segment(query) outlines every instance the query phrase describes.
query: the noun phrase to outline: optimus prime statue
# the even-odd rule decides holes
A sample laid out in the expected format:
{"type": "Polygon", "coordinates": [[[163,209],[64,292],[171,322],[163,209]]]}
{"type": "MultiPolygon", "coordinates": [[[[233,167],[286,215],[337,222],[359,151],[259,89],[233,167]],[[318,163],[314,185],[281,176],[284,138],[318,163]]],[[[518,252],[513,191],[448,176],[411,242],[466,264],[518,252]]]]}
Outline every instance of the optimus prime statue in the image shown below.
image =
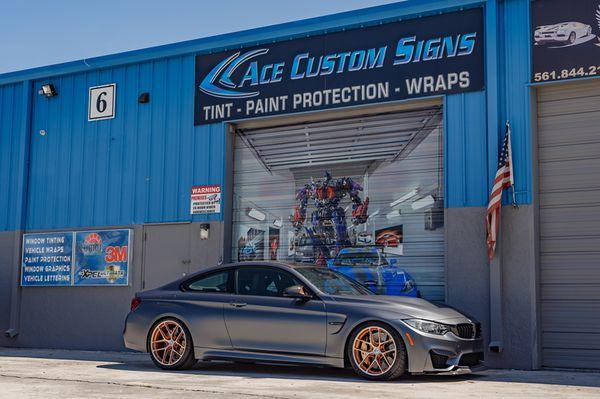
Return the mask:
{"type": "Polygon", "coordinates": [[[295,207],[292,223],[297,233],[305,226],[307,208],[309,200],[313,200],[316,210],[311,213],[311,220],[312,228],[305,228],[311,238],[318,265],[324,265],[327,259],[332,256],[330,249],[335,243],[335,252],[350,244],[347,230],[346,213],[345,209],[340,206],[341,200],[348,195],[352,202],[352,225],[364,224],[367,220],[369,199],[367,196],[363,202],[359,196],[359,192],[363,191],[363,187],[348,177],[333,179],[330,173],[326,172],[323,181],[311,182],[297,192],[296,197],[300,204],[295,207]]]}

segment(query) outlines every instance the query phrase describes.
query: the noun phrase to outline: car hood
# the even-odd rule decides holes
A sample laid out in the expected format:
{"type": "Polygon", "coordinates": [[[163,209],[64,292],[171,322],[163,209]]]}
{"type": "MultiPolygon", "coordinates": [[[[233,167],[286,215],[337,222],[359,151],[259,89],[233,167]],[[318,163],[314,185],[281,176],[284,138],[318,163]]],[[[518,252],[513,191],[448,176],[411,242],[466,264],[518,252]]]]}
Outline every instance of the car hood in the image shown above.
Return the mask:
{"type": "Polygon", "coordinates": [[[398,316],[398,318],[417,318],[451,324],[474,321],[453,308],[443,305],[439,305],[420,298],[396,296],[374,295],[367,295],[363,296],[330,296],[337,304],[363,308],[371,308],[378,311],[388,311],[398,316]]]}

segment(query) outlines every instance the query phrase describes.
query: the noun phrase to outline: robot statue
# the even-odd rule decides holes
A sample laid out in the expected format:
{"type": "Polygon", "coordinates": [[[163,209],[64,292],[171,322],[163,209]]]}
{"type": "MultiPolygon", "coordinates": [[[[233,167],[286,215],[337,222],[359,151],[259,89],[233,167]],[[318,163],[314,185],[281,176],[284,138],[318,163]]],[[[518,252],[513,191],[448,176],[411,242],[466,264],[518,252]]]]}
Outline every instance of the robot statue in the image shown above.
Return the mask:
{"type": "Polygon", "coordinates": [[[335,247],[335,254],[344,247],[350,245],[347,229],[346,212],[340,205],[342,199],[348,196],[352,202],[352,225],[356,226],[365,223],[368,217],[367,213],[369,201],[367,196],[363,202],[359,196],[359,192],[363,191],[363,187],[348,177],[333,179],[330,173],[326,172],[323,181],[313,181],[298,191],[296,195],[299,205],[295,207],[292,224],[297,234],[305,227],[306,215],[309,200],[313,200],[316,209],[311,214],[311,226],[305,229],[311,238],[317,265],[324,265],[327,259],[335,255],[331,253],[331,248],[335,247]]]}

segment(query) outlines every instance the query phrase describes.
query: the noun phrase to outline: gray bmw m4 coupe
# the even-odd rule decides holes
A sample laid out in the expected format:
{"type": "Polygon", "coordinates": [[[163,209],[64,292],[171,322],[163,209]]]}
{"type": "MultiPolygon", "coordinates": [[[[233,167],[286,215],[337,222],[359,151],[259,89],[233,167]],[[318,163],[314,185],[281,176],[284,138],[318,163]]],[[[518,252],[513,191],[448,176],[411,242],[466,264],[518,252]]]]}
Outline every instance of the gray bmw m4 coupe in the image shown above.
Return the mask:
{"type": "Polygon", "coordinates": [[[483,345],[479,323],[451,308],[436,305],[420,298],[376,295],[356,281],[327,268],[303,265],[299,266],[265,262],[245,262],[216,267],[196,273],[156,289],[139,293],[135,297],[125,323],[124,340],[127,348],[149,353],[154,363],[162,369],[183,369],[192,367],[198,361],[221,360],[314,365],[351,368],[362,377],[375,380],[391,380],[408,373],[462,373],[482,364],[483,345]]]}

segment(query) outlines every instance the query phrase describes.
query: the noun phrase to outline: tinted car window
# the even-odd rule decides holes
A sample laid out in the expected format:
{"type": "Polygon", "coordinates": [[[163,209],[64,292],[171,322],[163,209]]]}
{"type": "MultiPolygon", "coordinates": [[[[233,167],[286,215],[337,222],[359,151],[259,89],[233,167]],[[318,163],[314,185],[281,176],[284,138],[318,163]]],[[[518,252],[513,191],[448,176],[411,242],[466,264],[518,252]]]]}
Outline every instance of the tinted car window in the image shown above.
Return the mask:
{"type": "Polygon", "coordinates": [[[233,274],[231,270],[226,270],[199,277],[198,279],[194,280],[186,285],[186,290],[215,293],[233,293],[232,274],[233,274]]]}
{"type": "Polygon", "coordinates": [[[306,268],[301,268],[295,269],[301,274],[321,291],[327,294],[334,295],[373,295],[375,294],[357,282],[348,278],[342,274],[326,268],[306,268]]]}
{"type": "Polygon", "coordinates": [[[252,268],[244,267],[237,270],[237,286],[238,294],[243,295],[269,296],[274,297],[282,297],[286,288],[300,284],[300,282],[287,272],[272,268],[252,268]]]}

